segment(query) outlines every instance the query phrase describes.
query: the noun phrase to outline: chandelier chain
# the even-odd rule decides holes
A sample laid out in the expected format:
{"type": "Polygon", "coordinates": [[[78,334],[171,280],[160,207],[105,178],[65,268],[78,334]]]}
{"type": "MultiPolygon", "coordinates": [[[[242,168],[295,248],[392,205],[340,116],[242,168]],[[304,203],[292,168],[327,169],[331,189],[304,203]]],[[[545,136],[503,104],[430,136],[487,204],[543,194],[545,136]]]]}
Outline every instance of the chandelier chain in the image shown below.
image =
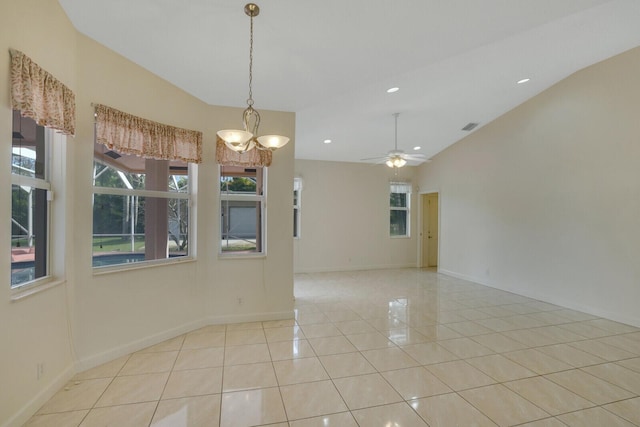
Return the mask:
{"type": "Polygon", "coordinates": [[[252,106],[254,102],[252,96],[252,80],[253,74],[252,76],[253,53],[253,13],[250,16],[250,41],[249,64],[249,97],[246,103],[250,106],[252,106]]]}

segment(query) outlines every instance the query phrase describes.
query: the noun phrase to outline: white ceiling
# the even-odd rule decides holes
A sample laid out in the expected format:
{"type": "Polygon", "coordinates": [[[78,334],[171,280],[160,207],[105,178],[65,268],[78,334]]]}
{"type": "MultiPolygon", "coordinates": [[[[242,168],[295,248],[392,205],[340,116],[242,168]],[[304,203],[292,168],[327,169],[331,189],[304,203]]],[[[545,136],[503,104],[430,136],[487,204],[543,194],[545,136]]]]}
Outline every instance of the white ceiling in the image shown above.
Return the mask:
{"type": "MultiPolygon", "coordinates": [[[[398,135],[399,148],[413,153],[412,146],[421,145],[423,154],[430,157],[469,134],[460,129],[471,121],[484,125],[577,70],[640,45],[640,1],[636,0],[353,0],[291,0],[257,1],[262,13],[254,19],[254,73],[253,92],[256,108],[296,112],[296,158],[347,161],[383,155],[394,146],[394,112],[399,112],[398,135]],[[385,91],[395,85],[401,89],[392,95],[385,91]],[[515,82],[526,77],[532,81],[518,86],[515,82]]],[[[58,0],[78,30],[211,105],[244,107],[248,92],[249,19],[243,11],[246,0],[58,0]]],[[[238,127],[242,121],[239,114],[237,123],[229,123],[229,127],[238,127]]]]}

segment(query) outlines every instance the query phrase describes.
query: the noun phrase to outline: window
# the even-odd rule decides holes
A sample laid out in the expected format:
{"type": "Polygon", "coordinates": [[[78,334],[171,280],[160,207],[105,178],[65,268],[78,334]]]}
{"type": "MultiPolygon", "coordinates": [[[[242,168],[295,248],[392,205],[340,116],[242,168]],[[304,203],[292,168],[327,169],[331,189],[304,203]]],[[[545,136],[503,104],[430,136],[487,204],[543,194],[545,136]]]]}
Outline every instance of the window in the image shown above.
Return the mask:
{"type": "Polygon", "coordinates": [[[293,235],[294,238],[300,238],[300,233],[301,227],[300,223],[301,211],[301,200],[302,182],[302,178],[294,178],[293,204],[293,228],[294,226],[293,235]]]}
{"type": "Polygon", "coordinates": [[[181,161],[147,159],[110,150],[103,144],[94,143],[93,193],[93,267],[101,267],[189,256],[190,209],[191,200],[189,164],[181,161]]]}
{"type": "Polygon", "coordinates": [[[390,237],[410,237],[410,204],[411,184],[403,182],[392,182],[390,185],[390,237]]]}
{"type": "Polygon", "coordinates": [[[266,198],[265,193],[265,169],[261,167],[248,168],[235,166],[220,166],[220,199],[221,253],[226,254],[253,254],[265,252],[264,231],[266,198]]]}
{"type": "Polygon", "coordinates": [[[14,109],[11,164],[12,168],[11,183],[12,189],[11,212],[11,288],[16,288],[49,275],[49,219],[51,192],[51,186],[49,180],[49,168],[50,164],[49,147],[50,132],[30,118],[22,117],[19,111],[14,109]]]}

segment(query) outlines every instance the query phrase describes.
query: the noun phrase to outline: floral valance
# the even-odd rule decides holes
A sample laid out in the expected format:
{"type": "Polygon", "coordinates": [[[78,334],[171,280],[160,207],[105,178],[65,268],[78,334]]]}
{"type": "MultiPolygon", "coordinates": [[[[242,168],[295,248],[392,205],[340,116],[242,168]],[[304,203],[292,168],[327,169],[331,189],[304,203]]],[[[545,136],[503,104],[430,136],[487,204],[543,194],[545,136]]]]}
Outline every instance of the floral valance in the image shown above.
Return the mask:
{"type": "Polygon", "coordinates": [[[67,135],[75,135],[75,95],[70,89],[42,68],[23,53],[10,48],[11,60],[11,100],[12,108],[21,112],[22,116],[31,118],[39,125],[48,127],[58,130],[67,135]]]}
{"type": "Polygon", "coordinates": [[[147,158],[171,160],[181,160],[187,162],[200,163],[202,158],[202,132],[174,127],[131,115],[104,105],[97,104],[95,108],[96,118],[96,141],[117,152],[136,155],[147,158]]]}
{"type": "Polygon", "coordinates": [[[245,153],[239,153],[228,148],[225,144],[223,140],[218,137],[216,147],[216,158],[218,163],[225,166],[261,167],[267,167],[271,165],[273,152],[269,151],[259,150],[255,148],[245,153]]]}

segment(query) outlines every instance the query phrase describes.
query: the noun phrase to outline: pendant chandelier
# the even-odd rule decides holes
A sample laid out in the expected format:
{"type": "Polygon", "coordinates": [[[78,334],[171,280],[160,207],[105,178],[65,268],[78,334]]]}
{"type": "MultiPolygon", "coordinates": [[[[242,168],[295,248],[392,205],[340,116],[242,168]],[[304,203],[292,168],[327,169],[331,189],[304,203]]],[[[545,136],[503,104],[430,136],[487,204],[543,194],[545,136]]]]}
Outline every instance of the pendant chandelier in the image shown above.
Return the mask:
{"type": "Polygon", "coordinates": [[[250,3],[244,6],[245,14],[250,17],[250,39],[249,62],[249,96],[247,100],[248,107],[243,111],[243,130],[230,129],[217,131],[217,134],[225,143],[228,148],[240,153],[244,153],[254,148],[273,151],[284,146],[288,143],[289,138],[281,135],[267,135],[257,136],[260,122],[260,116],[257,110],[253,108],[254,101],[252,97],[252,80],[253,76],[252,72],[253,58],[253,18],[259,15],[260,9],[256,4],[250,3]]]}

